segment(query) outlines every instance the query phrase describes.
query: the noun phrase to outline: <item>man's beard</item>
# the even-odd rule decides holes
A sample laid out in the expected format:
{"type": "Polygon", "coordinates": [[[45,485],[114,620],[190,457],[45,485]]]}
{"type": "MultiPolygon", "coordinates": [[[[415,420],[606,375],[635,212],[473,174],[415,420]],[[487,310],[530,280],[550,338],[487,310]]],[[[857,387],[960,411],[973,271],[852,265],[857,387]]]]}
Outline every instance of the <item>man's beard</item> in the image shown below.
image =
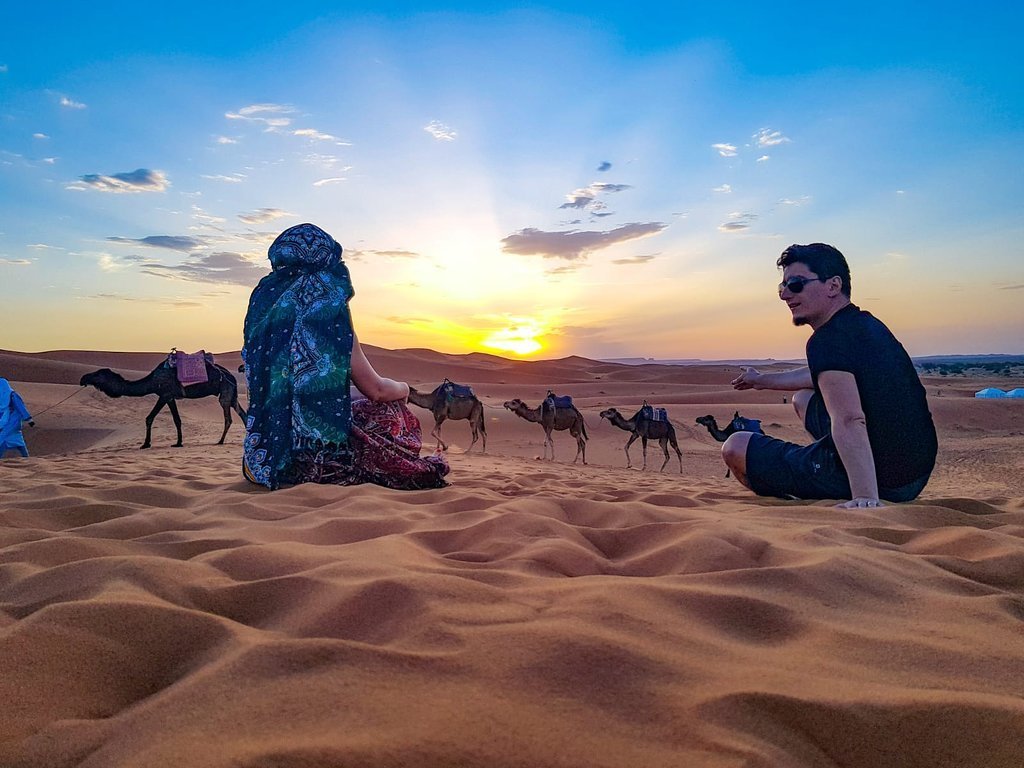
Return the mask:
{"type": "Polygon", "coordinates": [[[793,317],[792,321],[795,326],[800,326],[804,325],[809,324],[809,320],[804,317],[793,317]]]}

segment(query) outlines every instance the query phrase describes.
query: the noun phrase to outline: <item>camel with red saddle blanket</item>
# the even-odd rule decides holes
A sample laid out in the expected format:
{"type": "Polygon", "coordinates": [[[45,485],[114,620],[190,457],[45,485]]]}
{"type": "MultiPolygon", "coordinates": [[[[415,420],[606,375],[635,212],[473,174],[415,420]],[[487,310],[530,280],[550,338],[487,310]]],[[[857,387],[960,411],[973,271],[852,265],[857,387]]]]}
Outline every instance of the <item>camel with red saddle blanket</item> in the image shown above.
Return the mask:
{"type": "Polygon", "coordinates": [[[224,429],[218,444],[223,444],[232,421],[231,410],[235,410],[244,421],[247,413],[239,404],[237,382],[234,376],[225,368],[213,362],[213,356],[201,351],[190,355],[174,351],[147,376],[137,380],[128,380],[107,367],[84,375],[80,381],[80,386],[91,386],[111,397],[138,397],[154,394],[158,396],[158,401],[146,418],[146,436],[141,448],[151,448],[151,430],[154,419],[165,406],[169,407],[177,432],[177,441],[173,447],[181,447],[183,443],[181,421],[175,401],[179,399],[193,399],[211,396],[217,397],[224,411],[224,429]]]}

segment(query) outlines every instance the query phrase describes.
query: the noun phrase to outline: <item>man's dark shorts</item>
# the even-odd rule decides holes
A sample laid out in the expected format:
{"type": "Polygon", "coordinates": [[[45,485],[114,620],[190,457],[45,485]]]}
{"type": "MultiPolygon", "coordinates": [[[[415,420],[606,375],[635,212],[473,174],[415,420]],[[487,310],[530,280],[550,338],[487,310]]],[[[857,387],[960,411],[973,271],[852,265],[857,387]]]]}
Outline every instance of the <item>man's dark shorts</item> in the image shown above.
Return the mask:
{"type": "MultiPolygon", "coordinates": [[[[798,445],[760,434],[753,434],[748,444],[746,455],[747,478],[752,490],[758,495],[805,499],[851,499],[851,491],[847,475],[830,436],[830,419],[821,397],[816,392],[809,402],[805,419],[805,428],[817,440],[809,445],[798,445]]],[[[916,498],[929,480],[926,476],[901,487],[888,489],[879,489],[879,497],[888,501],[901,502],[916,498]]]]}

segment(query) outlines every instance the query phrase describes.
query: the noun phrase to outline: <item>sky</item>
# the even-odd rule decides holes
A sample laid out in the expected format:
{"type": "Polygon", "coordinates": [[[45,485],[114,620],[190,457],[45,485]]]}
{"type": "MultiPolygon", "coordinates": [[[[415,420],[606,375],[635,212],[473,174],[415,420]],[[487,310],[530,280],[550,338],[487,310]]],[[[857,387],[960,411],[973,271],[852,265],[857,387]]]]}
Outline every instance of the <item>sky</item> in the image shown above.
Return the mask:
{"type": "Polygon", "coordinates": [[[322,2],[214,4],[185,1],[154,8],[139,2],[20,4],[5,11],[0,40],[0,348],[27,351],[67,349],[226,351],[240,349],[248,296],[269,267],[266,250],[280,230],[309,220],[339,240],[355,286],[353,321],[362,342],[389,348],[429,348],[448,353],[486,352],[516,358],[801,358],[809,329],[794,327],[777,293],[777,256],[790,243],[828,242],[850,261],[854,302],[885,321],[912,355],[1024,353],[1024,58],[1019,53],[1024,4],[955,2],[831,4],[787,3],[369,3],[350,11],[322,2]]]}

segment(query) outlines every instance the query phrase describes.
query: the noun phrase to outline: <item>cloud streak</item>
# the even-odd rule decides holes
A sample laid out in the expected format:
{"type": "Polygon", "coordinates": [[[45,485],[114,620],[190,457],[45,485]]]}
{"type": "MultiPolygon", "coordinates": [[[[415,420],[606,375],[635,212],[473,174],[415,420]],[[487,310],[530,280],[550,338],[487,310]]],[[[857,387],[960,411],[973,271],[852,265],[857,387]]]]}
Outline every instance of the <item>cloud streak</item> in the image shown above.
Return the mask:
{"type": "Polygon", "coordinates": [[[729,215],[729,221],[719,225],[717,230],[727,233],[733,233],[743,231],[749,228],[758,217],[756,214],[743,212],[734,212],[729,215]]]}
{"type": "Polygon", "coordinates": [[[445,124],[436,120],[432,120],[422,129],[440,141],[454,141],[457,137],[457,131],[445,124]]]}
{"type": "Polygon", "coordinates": [[[545,258],[558,258],[569,260],[581,259],[592,252],[635,239],[655,235],[667,228],[666,224],[658,222],[630,223],[606,232],[594,231],[545,231],[534,228],[525,228],[502,239],[503,252],[521,255],[539,255],[545,258]]]}
{"type": "Polygon", "coordinates": [[[231,252],[218,252],[204,255],[194,255],[179,265],[147,264],[140,269],[143,273],[170,279],[197,282],[253,286],[268,273],[266,268],[258,266],[242,254],[231,252]]]}
{"type": "Polygon", "coordinates": [[[246,224],[253,225],[266,223],[280,218],[292,215],[285,210],[274,208],[261,208],[251,213],[243,214],[238,215],[239,220],[246,224]]]}
{"type": "Polygon", "coordinates": [[[140,245],[184,252],[188,252],[206,245],[203,239],[187,236],[178,236],[158,235],[136,239],[115,236],[106,238],[107,241],[121,244],[140,245]]]}
{"type": "Polygon", "coordinates": [[[150,192],[164,192],[170,187],[170,182],[162,171],[141,168],[131,172],[117,173],[111,175],[89,174],[79,177],[78,181],[65,185],[65,189],[78,190],[93,190],[102,192],[118,194],[150,192]]]}

